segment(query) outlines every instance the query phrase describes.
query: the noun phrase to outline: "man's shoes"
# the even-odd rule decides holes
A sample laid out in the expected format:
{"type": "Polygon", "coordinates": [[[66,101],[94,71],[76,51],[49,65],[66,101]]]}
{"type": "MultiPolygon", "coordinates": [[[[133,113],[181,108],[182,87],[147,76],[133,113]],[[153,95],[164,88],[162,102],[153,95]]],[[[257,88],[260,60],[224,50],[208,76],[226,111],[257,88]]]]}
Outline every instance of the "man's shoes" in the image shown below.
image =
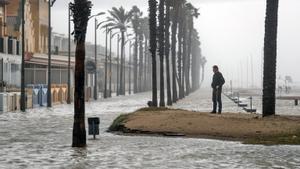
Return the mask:
{"type": "Polygon", "coordinates": [[[213,112],[209,112],[212,114],[216,114],[216,111],[211,111],[213,112]]]}
{"type": "Polygon", "coordinates": [[[221,112],[218,112],[218,114],[221,114],[221,112]]]}

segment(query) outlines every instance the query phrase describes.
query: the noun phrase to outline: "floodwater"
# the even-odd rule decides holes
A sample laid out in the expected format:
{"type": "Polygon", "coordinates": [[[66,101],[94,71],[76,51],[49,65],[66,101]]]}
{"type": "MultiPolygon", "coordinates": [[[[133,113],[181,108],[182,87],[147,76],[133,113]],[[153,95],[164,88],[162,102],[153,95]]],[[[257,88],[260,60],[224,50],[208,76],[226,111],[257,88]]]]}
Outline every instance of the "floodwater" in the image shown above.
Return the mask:
{"type": "MultiPolygon", "coordinates": [[[[0,114],[0,168],[6,169],[15,168],[52,168],[66,168],[79,169],[102,168],[122,168],[126,169],[139,168],[182,168],[186,169],[199,168],[249,168],[253,169],[258,168],[300,168],[300,146],[264,146],[244,145],[238,142],[222,141],[203,139],[136,136],[121,136],[105,132],[115,117],[122,113],[131,112],[137,109],[145,106],[150,97],[150,93],[143,93],[138,95],[113,98],[96,102],[91,102],[86,104],[86,116],[91,117],[95,116],[101,118],[101,133],[96,140],[91,140],[92,136],[88,137],[88,147],[84,149],[71,148],[73,117],[73,105],[62,105],[49,109],[43,108],[30,110],[26,113],[8,113],[0,114]]],[[[210,93],[207,91],[200,90],[183,100],[177,103],[174,107],[202,111],[209,111],[211,106],[210,99],[210,93]]],[[[242,111],[229,100],[224,97],[224,111],[242,111]]],[[[300,112],[299,107],[290,106],[293,111],[300,112]]]]}

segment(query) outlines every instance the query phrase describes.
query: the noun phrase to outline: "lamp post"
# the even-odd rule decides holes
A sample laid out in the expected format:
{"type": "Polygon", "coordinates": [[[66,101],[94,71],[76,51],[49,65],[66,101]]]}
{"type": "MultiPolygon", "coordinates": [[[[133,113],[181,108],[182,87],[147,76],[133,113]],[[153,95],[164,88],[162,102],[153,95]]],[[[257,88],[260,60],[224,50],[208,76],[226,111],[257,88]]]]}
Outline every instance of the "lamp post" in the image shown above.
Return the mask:
{"type": "Polygon", "coordinates": [[[24,50],[25,46],[25,28],[24,30],[25,23],[24,25],[25,21],[24,22],[25,18],[24,14],[25,14],[24,10],[25,10],[24,8],[25,4],[25,0],[22,0],[22,18],[21,22],[22,26],[22,54],[21,71],[21,107],[20,107],[22,112],[25,112],[26,110],[25,99],[26,101],[25,96],[25,48],[24,50]]]}
{"type": "Polygon", "coordinates": [[[131,61],[132,63],[131,55],[131,51],[132,43],[133,42],[129,41],[129,95],[131,95],[131,61]]]}
{"type": "Polygon", "coordinates": [[[110,30],[110,46],[109,63],[110,61],[109,70],[109,97],[112,97],[112,48],[111,50],[112,46],[112,36],[113,38],[112,30],[110,30]]]}
{"type": "Polygon", "coordinates": [[[104,93],[104,98],[107,98],[107,68],[108,54],[107,48],[108,44],[107,45],[108,41],[108,28],[106,25],[105,30],[106,37],[105,44],[106,44],[105,47],[106,48],[105,51],[105,72],[104,77],[105,75],[104,93]]]}
{"type": "Polygon", "coordinates": [[[54,4],[56,0],[49,0],[48,3],[48,81],[47,98],[47,107],[52,107],[51,89],[51,38],[52,34],[51,36],[52,31],[51,24],[51,8],[54,4]]]}
{"type": "Polygon", "coordinates": [[[120,59],[119,52],[119,46],[120,36],[118,33],[117,40],[117,96],[119,96],[120,92],[119,88],[120,84],[119,85],[120,82],[120,78],[119,80],[120,75],[119,70],[119,57],[120,59]]]}
{"type": "Polygon", "coordinates": [[[98,21],[96,17],[95,20],[95,48],[94,46],[95,50],[95,59],[94,57],[95,61],[96,68],[95,73],[94,92],[94,100],[97,100],[98,98],[98,89],[97,84],[98,86],[97,81],[97,54],[98,56],[97,51],[97,31],[98,21]]]}
{"type": "Polygon", "coordinates": [[[70,73],[71,75],[70,71],[71,67],[71,31],[70,33],[71,29],[71,15],[70,2],[68,5],[68,89],[67,104],[71,104],[71,78],[70,73]]]}
{"type": "MultiPolygon", "coordinates": [[[[95,58],[94,57],[96,69],[95,71],[95,75],[94,90],[94,100],[97,100],[98,98],[98,79],[97,81],[98,77],[97,78],[98,74],[97,69],[98,64],[97,59],[98,54],[97,51],[97,31],[99,27],[103,22],[98,23],[98,21],[96,17],[95,20],[95,48],[94,46],[95,54],[94,52],[95,58]]],[[[94,17],[106,14],[103,12],[101,12],[97,14],[92,16],[93,17],[94,17]]]]}

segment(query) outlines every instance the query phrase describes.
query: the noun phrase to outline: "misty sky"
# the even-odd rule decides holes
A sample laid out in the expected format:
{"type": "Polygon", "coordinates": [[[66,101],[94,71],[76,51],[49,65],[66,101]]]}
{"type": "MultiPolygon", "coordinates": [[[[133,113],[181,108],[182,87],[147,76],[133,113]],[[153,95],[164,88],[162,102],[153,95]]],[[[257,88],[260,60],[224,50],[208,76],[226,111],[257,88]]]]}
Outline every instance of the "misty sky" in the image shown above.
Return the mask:
{"type": "MultiPolygon", "coordinates": [[[[218,64],[227,81],[233,80],[234,86],[238,87],[242,85],[245,87],[252,85],[251,70],[251,59],[253,64],[253,73],[254,84],[257,86],[261,84],[262,57],[263,53],[264,23],[266,0],[190,0],[196,7],[200,8],[201,15],[195,22],[195,28],[199,31],[202,44],[203,55],[208,59],[206,71],[206,84],[209,84],[212,76],[211,68],[213,64],[218,64]]],[[[278,76],[291,75],[294,80],[300,82],[300,74],[299,64],[300,58],[300,12],[299,8],[300,4],[300,0],[281,0],[279,6],[278,55],[278,76]]],[[[93,14],[108,10],[113,6],[118,7],[123,6],[129,11],[134,4],[144,11],[144,16],[148,15],[147,10],[148,0],[92,0],[93,4],[93,14]]],[[[58,0],[53,8],[53,16],[52,20],[54,31],[60,33],[67,33],[67,5],[68,1],[62,0],[58,0]]],[[[90,21],[87,37],[87,41],[93,42],[94,36],[93,26],[94,22],[90,21]]],[[[104,35],[100,41],[103,46],[104,42],[104,35]]]]}

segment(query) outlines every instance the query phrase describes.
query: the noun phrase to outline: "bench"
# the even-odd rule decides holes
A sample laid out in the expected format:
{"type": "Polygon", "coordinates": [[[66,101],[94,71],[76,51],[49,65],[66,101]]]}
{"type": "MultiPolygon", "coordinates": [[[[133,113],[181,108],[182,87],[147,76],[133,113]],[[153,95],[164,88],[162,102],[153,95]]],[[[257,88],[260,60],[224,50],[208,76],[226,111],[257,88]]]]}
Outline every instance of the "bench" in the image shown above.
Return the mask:
{"type": "Polygon", "coordinates": [[[256,113],[257,109],[250,108],[246,107],[244,107],[243,110],[249,113],[256,113]]]}
{"type": "Polygon", "coordinates": [[[276,98],[279,100],[294,100],[295,104],[295,106],[298,106],[299,104],[300,96],[280,96],[276,98]]]}

